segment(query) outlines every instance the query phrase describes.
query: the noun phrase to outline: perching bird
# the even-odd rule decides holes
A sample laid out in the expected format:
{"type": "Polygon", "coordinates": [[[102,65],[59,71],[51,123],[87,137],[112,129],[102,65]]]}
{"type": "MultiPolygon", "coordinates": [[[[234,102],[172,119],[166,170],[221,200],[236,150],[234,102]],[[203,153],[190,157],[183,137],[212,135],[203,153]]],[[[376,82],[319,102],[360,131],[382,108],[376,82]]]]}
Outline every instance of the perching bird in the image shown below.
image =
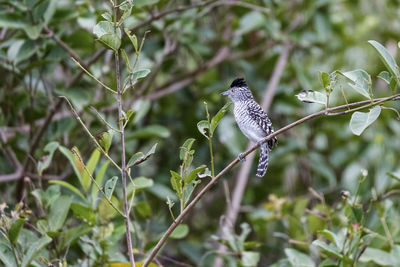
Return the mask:
{"type": "MultiPolygon", "coordinates": [[[[268,156],[269,150],[271,150],[277,141],[276,137],[270,140],[265,143],[261,143],[262,139],[274,132],[271,122],[267,115],[260,105],[255,101],[251,92],[243,78],[238,78],[233,81],[228,90],[222,93],[222,95],[229,96],[234,104],[234,117],[239,127],[245,136],[250,140],[259,144],[261,152],[257,169],[257,176],[262,177],[265,175],[268,165],[268,156]]],[[[244,160],[241,153],[238,157],[240,161],[244,160]]]]}

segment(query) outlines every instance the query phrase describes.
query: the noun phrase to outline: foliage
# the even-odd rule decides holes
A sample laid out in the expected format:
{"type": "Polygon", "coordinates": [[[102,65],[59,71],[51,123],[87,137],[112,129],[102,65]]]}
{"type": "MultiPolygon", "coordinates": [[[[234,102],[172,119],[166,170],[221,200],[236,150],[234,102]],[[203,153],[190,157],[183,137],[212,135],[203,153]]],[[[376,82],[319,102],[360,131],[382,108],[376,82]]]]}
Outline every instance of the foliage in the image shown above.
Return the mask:
{"type": "Polygon", "coordinates": [[[261,98],[284,45],[290,43],[292,48],[269,114],[276,130],[315,111],[340,105],[348,105],[342,110],[316,118],[278,136],[279,146],[272,151],[267,176],[261,180],[252,177],[245,190],[241,212],[235,227],[218,231],[232,189],[237,169],[231,171],[193,209],[189,216],[175,230],[152,266],[174,266],[178,263],[211,267],[219,255],[228,266],[396,266],[400,253],[400,219],[398,195],[400,186],[398,101],[375,102],[377,98],[398,96],[400,77],[396,53],[399,39],[397,3],[384,1],[166,1],[162,0],[138,1],[5,0],[0,3],[0,149],[0,266],[127,266],[129,259],[125,240],[124,189],[126,194],[136,266],[140,266],[166,229],[209,181],[245,148],[246,140],[235,125],[229,104],[218,94],[236,77],[244,75],[257,100],[261,98]],[[122,184],[122,130],[125,134],[127,187],[122,184]],[[221,255],[214,243],[226,244],[228,251],[221,255]],[[122,59],[119,74],[114,66],[115,55],[122,59]],[[366,100],[362,108],[350,104],[366,100]],[[118,94],[120,89],[121,109],[119,115],[118,94]]]}

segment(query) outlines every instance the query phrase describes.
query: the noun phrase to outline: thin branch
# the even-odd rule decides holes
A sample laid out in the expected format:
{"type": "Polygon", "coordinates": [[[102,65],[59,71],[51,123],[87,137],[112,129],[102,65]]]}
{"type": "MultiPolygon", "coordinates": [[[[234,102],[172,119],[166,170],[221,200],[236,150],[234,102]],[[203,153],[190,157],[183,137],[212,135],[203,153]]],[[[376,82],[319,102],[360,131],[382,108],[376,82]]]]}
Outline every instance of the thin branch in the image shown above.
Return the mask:
{"type": "MultiPolygon", "coordinates": [[[[144,267],[148,266],[165,243],[170,235],[177,226],[182,222],[184,218],[213,186],[219,180],[232,168],[240,162],[237,158],[231,162],[210,181],[194,198],[170,226],[153,249],[146,260],[143,266],[144,267]]],[[[289,130],[294,127],[312,119],[320,116],[324,116],[327,111],[330,112],[339,110],[347,108],[349,106],[360,106],[370,104],[371,100],[364,100],[366,101],[355,102],[348,105],[342,105],[322,110],[304,117],[279,129],[262,140],[262,144],[273,138],[289,130]]],[[[400,94],[395,95],[383,98],[374,99],[373,102],[376,103],[380,103],[400,99],[400,94]]],[[[256,144],[242,154],[244,158],[245,158],[260,146],[256,144]]]]}
{"type": "Polygon", "coordinates": [[[81,64],[83,67],[84,65],[86,69],[89,66],[85,66],[85,65],[77,53],[70,47],[65,43],[57,36],[55,35],[53,31],[46,26],[45,25],[44,30],[49,34],[47,35],[51,38],[65,50],[69,53],[68,54],[81,64]]]}
{"type": "Polygon", "coordinates": [[[92,181],[100,192],[101,192],[104,197],[104,198],[110,205],[115,210],[123,217],[125,218],[125,216],[114,204],[107,196],[104,191],[101,187],[97,182],[96,180],[92,175],[85,164],[84,164],[83,160],[77,150],[73,149],[72,148],[72,153],[77,157],[82,164],[86,173],[88,174],[92,181]]]}
{"type": "Polygon", "coordinates": [[[74,116],[82,126],[86,132],[89,136],[96,146],[111,163],[120,171],[121,171],[121,168],[119,166],[108,154],[98,142],[97,140],[91,133],[82,120],[77,113],[71,102],[64,96],[60,96],[60,99],[65,99],[65,100],[69,105],[74,116]]]}
{"type": "Polygon", "coordinates": [[[103,83],[92,74],[85,68],[81,65],[79,61],[78,61],[73,57],[70,58],[84,71],[87,75],[93,79],[98,83],[104,87],[106,89],[114,94],[116,94],[118,93],[103,83]]]}
{"type": "MultiPolygon", "coordinates": [[[[130,228],[130,222],[128,202],[126,189],[127,189],[126,177],[127,173],[126,162],[125,143],[124,120],[122,101],[122,96],[124,88],[123,89],[121,83],[120,60],[119,50],[117,50],[114,52],[115,60],[115,71],[117,87],[117,94],[118,114],[119,128],[121,141],[121,166],[120,170],[122,179],[123,205],[123,209],[125,217],[126,239],[129,257],[131,267],[135,267],[135,262],[132,248],[132,244],[130,228]]],[[[114,29],[115,31],[121,26],[116,26],[117,24],[118,10],[117,6],[113,6],[114,16],[114,29]]],[[[135,69],[136,64],[139,57],[139,54],[142,47],[145,36],[144,36],[138,53],[136,55],[136,60],[133,69],[135,69]]],[[[114,4],[118,4],[118,1],[116,0],[114,4]]]]}

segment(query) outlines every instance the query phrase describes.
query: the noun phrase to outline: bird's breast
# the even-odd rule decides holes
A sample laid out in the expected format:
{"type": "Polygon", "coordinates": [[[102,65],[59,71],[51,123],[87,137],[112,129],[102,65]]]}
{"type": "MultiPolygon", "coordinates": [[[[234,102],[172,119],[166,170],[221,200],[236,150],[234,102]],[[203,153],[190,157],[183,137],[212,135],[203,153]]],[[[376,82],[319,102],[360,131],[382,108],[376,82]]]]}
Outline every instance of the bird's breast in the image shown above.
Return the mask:
{"type": "Polygon", "coordinates": [[[265,134],[261,127],[257,124],[257,122],[252,119],[248,111],[248,109],[245,103],[235,103],[234,112],[234,116],[237,123],[240,129],[245,136],[250,140],[254,142],[256,142],[264,138],[265,134]]]}

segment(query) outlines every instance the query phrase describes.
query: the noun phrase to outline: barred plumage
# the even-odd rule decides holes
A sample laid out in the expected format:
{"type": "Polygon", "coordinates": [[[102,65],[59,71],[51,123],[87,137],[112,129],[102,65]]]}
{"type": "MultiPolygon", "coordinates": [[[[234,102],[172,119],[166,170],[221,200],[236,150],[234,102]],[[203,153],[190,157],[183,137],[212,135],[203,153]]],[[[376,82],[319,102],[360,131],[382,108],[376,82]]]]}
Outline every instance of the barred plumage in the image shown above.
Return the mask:
{"type": "MultiPolygon", "coordinates": [[[[258,103],[254,100],[253,96],[244,79],[240,78],[233,81],[228,91],[224,92],[223,95],[228,95],[232,100],[234,104],[234,113],[235,119],[239,127],[245,136],[250,140],[257,143],[270,134],[274,132],[271,121],[258,103]]],[[[266,143],[260,145],[260,157],[257,169],[257,176],[261,177],[264,176],[268,167],[268,155],[270,148],[271,150],[277,141],[275,137],[266,143]]]]}

